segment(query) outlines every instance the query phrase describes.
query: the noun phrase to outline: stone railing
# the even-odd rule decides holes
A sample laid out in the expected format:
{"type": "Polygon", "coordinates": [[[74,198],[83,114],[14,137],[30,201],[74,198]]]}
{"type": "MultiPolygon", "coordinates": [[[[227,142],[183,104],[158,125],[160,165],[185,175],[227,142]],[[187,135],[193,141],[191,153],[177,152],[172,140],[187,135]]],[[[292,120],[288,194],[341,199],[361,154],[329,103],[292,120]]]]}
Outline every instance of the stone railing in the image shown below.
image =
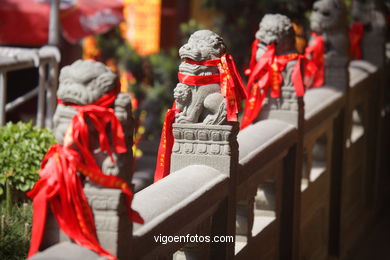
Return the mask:
{"type": "MultiPolygon", "coordinates": [[[[389,197],[389,181],[381,161],[388,142],[389,116],[389,96],[386,88],[388,64],[383,68],[361,61],[351,62],[348,71],[344,63],[326,75],[336,75],[330,83],[320,88],[308,90],[298,109],[295,120],[289,121],[277,117],[260,121],[237,133],[237,125],[209,126],[194,124],[174,125],[175,144],[172,156],[172,172],[169,176],[137,193],[132,206],[145,218],[145,225],[133,225],[132,234],[127,233],[123,239],[111,240],[100,239],[103,247],[110,250],[113,242],[117,244],[114,251],[122,259],[330,259],[348,259],[355,244],[368,229],[376,214],[384,204],[384,198],[389,197]],[[222,243],[184,243],[186,235],[234,236],[236,242],[222,243]],[[165,236],[178,236],[179,242],[164,242],[165,236]],[[343,74],[350,77],[339,79],[343,74]],[[346,71],[340,72],[343,67],[346,71]]],[[[57,245],[55,250],[66,250],[57,245]]],[[[70,244],[64,243],[63,247],[68,248],[70,244]]],[[[86,254],[80,250],[80,255],[86,254]]],[[[38,254],[34,259],[40,259],[38,254]]]]}
{"type": "Polygon", "coordinates": [[[58,84],[58,68],[60,60],[60,52],[56,47],[46,46],[39,49],[12,48],[10,47],[0,47],[0,125],[4,125],[6,121],[6,112],[11,111],[20,105],[32,98],[38,95],[38,107],[36,117],[36,124],[41,127],[52,128],[52,119],[56,104],[56,91],[58,84]],[[7,91],[13,91],[7,88],[7,73],[13,71],[25,69],[28,68],[38,68],[39,80],[38,86],[25,94],[12,101],[7,103],[7,91]]]}

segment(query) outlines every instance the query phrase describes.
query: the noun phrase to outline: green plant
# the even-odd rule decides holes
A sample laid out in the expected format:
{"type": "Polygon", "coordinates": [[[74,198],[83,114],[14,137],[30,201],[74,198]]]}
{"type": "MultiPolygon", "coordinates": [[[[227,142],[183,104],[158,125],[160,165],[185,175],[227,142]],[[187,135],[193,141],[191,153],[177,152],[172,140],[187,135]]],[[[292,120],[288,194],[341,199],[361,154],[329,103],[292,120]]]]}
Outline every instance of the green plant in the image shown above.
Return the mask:
{"type": "Polygon", "coordinates": [[[6,216],[7,210],[4,201],[0,205],[0,259],[6,259],[13,260],[26,259],[29,246],[31,232],[32,210],[31,203],[15,204],[12,210],[12,216],[6,216]]]}
{"type": "Polygon", "coordinates": [[[53,135],[49,130],[40,128],[33,126],[31,122],[27,123],[20,122],[16,123],[10,123],[0,128],[0,195],[2,195],[6,189],[6,195],[7,203],[11,203],[11,193],[15,192],[25,192],[32,188],[37,179],[41,161],[47,150],[55,141],[53,135]]]}

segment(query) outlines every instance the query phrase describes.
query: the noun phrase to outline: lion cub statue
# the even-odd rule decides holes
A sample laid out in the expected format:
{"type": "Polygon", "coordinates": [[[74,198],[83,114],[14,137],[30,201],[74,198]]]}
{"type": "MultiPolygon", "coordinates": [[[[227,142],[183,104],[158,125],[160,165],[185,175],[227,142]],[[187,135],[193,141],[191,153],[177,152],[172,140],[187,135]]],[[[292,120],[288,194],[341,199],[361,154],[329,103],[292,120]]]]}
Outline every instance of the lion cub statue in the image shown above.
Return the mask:
{"type": "Polygon", "coordinates": [[[219,71],[217,66],[206,66],[201,62],[218,59],[227,51],[225,45],[221,37],[215,33],[209,30],[200,30],[191,35],[187,43],[182,46],[179,51],[180,58],[184,60],[179,67],[179,73],[184,78],[184,82],[178,83],[174,91],[174,97],[176,101],[176,106],[181,112],[176,115],[175,123],[200,123],[216,125],[223,124],[226,120],[226,102],[224,97],[221,92],[219,83],[208,83],[202,84],[188,83],[185,79],[192,76],[197,77],[219,75],[219,71]]]}

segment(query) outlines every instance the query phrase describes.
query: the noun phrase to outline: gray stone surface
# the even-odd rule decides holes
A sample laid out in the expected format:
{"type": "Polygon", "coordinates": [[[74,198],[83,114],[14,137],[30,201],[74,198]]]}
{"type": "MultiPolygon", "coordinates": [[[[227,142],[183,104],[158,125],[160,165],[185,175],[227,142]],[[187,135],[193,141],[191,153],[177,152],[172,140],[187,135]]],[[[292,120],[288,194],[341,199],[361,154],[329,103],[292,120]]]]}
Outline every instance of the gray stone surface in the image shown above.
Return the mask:
{"type": "Polygon", "coordinates": [[[51,247],[42,252],[40,252],[28,259],[35,260],[74,260],[78,259],[87,260],[103,260],[107,258],[101,257],[94,252],[78,245],[70,242],[62,242],[51,247]]]}
{"type": "MultiPolygon", "coordinates": [[[[91,182],[87,179],[85,182],[84,190],[94,215],[98,238],[103,248],[120,257],[126,257],[128,244],[131,237],[132,224],[128,219],[123,196],[120,190],[103,188],[91,182]]],[[[93,103],[99,99],[105,94],[111,91],[117,86],[116,81],[116,76],[110,69],[100,62],[78,60],[73,64],[62,69],[60,75],[60,83],[57,95],[62,101],[80,105],[85,105],[93,103]]],[[[89,148],[92,152],[95,160],[105,174],[120,176],[130,184],[132,172],[132,155],[133,121],[131,113],[131,103],[129,97],[123,94],[118,94],[112,107],[124,130],[127,152],[120,154],[113,153],[115,161],[113,163],[107,153],[100,150],[98,134],[91,123],[87,122],[89,131],[89,148]]],[[[72,118],[78,113],[75,108],[65,105],[58,105],[54,117],[54,134],[59,144],[63,144],[64,135],[70,124],[72,118]]],[[[48,235],[44,238],[46,244],[50,245],[58,241],[65,241],[69,239],[61,232],[59,239],[55,234],[60,232],[51,226],[46,231],[48,235]]],[[[114,150],[111,142],[111,148],[113,152],[114,150]]],[[[110,136],[110,130],[106,133],[110,136]]]]}
{"type": "Polygon", "coordinates": [[[214,168],[223,173],[229,174],[231,171],[232,158],[236,158],[237,154],[237,146],[236,142],[237,128],[237,124],[231,125],[215,125],[193,124],[173,124],[173,133],[175,141],[172,151],[171,164],[171,171],[176,171],[190,165],[206,165],[214,168]]]}
{"type": "Polygon", "coordinates": [[[133,202],[133,208],[139,212],[143,217],[145,221],[144,225],[134,224],[132,248],[134,254],[132,259],[158,259],[167,254],[170,260],[172,253],[183,247],[182,253],[176,255],[174,259],[182,259],[179,257],[187,257],[187,259],[206,259],[203,254],[207,251],[207,247],[212,245],[207,243],[195,244],[171,243],[163,244],[155,242],[154,236],[161,234],[164,235],[176,235],[199,234],[210,235],[210,218],[220,202],[228,195],[229,177],[226,175],[210,167],[202,165],[192,165],[172,173],[154,184],[136,193],[133,202]]]}
{"type": "Polygon", "coordinates": [[[343,91],[347,90],[348,84],[348,71],[347,71],[349,59],[348,54],[349,46],[348,42],[346,18],[346,10],[343,2],[336,0],[319,0],[314,3],[312,13],[310,19],[310,26],[312,31],[323,37],[325,48],[325,84],[334,87],[343,91]]]}
{"type": "Polygon", "coordinates": [[[274,143],[278,140],[284,138],[286,134],[288,134],[295,128],[289,124],[282,121],[273,119],[268,120],[260,121],[240,131],[237,137],[237,139],[239,146],[239,161],[240,165],[244,165],[250,162],[255,158],[258,153],[268,147],[274,143]]]}
{"type": "Polygon", "coordinates": [[[353,60],[350,62],[349,69],[348,67],[350,77],[349,84],[351,88],[358,86],[360,83],[369,78],[370,75],[378,71],[378,67],[374,65],[370,62],[365,60],[353,60]]]}
{"type": "Polygon", "coordinates": [[[333,105],[333,103],[342,98],[343,94],[341,91],[327,86],[325,86],[320,88],[310,89],[307,91],[304,97],[305,107],[305,120],[309,120],[322,111],[328,107],[333,105]]]}

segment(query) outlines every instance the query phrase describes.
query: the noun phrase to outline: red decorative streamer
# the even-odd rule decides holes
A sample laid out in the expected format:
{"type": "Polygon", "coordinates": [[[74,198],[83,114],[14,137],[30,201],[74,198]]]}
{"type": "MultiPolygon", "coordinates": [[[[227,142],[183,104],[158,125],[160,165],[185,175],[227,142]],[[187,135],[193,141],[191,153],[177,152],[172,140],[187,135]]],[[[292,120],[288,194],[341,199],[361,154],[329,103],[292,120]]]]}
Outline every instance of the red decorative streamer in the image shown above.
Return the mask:
{"type": "Polygon", "coordinates": [[[361,22],[357,21],[352,24],[349,31],[350,47],[350,55],[352,59],[362,59],[361,42],[364,32],[363,24],[361,22]]]}
{"type": "Polygon", "coordinates": [[[175,120],[176,114],[181,111],[176,108],[176,104],[174,103],[171,109],[168,109],[164,122],[161,136],[156,165],[156,168],[154,176],[154,183],[170,174],[170,163],[172,150],[174,142],[173,132],[173,128],[172,126],[175,120]]]}
{"type": "Polygon", "coordinates": [[[272,44],[267,47],[266,52],[262,55],[253,69],[248,81],[248,88],[249,96],[245,103],[245,109],[241,125],[241,129],[243,129],[252,123],[257,117],[260,112],[263,100],[269,91],[272,98],[276,98],[280,97],[280,90],[283,79],[281,72],[282,72],[289,61],[297,60],[292,73],[292,80],[296,93],[298,97],[303,96],[305,91],[301,70],[302,62],[302,56],[296,53],[278,56],[275,55],[275,46],[272,44]]]}
{"type": "Polygon", "coordinates": [[[258,51],[258,46],[260,42],[260,40],[259,39],[255,39],[252,44],[251,49],[251,57],[249,65],[249,68],[245,70],[245,75],[249,76],[252,72],[257,63],[256,59],[257,49],[258,51]]]}
{"type": "Polygon", "coordinates": [[[314,88],[319,87],[324,85],[324,74],[325,76],[324,54],[325,50],[323,38],[321,35],[317,35],[316,33],[312,32],[313,38],[311,42],[312,44],[306,47],[305,54],[306,61],[304,73],[305,75],[305,85],[314,88]]]}
{"type": "MultiPolygon", "coordinates": [[[[80,112],[73,117],[64,139],[64,145],[54,145],[50,148],[42,162],[40,172],[40,179],[28,194],[33,200],[34,215],[30,248],[28,256],[30,257],[38,251],[43,235],[47,210],[47,206],[50,206],[61,230],[79,245],[94,251],[111,260],[117,258],[102,248],[98,241],[92,211],[84,194],[81,180],[76,173],[79,172],[90,180],[104,187],[119,189],[125,194],[127,211],[130,220],[142,224],[143,220],[139,213],[131,209],[133,194],[125,181],[121,177],[107,175],[102,172],[95,161],[92,154],[89,150],[89,133],[86,118],[90,120],[99,134],[100,149],[108,153],[113,161],[112,152],[106,132],[106,128],[109,124],[113,141],[113,145],[115,153],[123,153],[127,151],[122,127],[111,106],[115,99],[118,91],[116,90],[105,95],[95,103],[85,106],[71,105],[80,112]],[[76,146],[78,151],[71,147],[76,146]]],[[[70,104],[59,101],[59,104],[70,104]]]]}
{"type": "MultiPolygon", "coordinates": [[[[220,74],[204,75],[206,76],[189,75],[178,72],[179,82],[191,86],[200,86],[212,84],[220,84],[221,90],[221,94],[226,98],[227,118],[228,121],[237,121],[237,114],[240,109],[240,102],[247,97],[245,88],[240,76],[236,68],[233,58],[230,54],[226,53],[219,59],[199,61],[195,61],[190,59],[184,59],[185,62],[192,64],[206,66],[217,66],[220,74]]],[[[155,182],[170,174],[170,161],[174,139],[172,131],[172,125],[175,119],[175,115],[179,112],[174,106],[167,113],[165,119],[162,132],[158,154],[154,179],[155,182]]]]}

